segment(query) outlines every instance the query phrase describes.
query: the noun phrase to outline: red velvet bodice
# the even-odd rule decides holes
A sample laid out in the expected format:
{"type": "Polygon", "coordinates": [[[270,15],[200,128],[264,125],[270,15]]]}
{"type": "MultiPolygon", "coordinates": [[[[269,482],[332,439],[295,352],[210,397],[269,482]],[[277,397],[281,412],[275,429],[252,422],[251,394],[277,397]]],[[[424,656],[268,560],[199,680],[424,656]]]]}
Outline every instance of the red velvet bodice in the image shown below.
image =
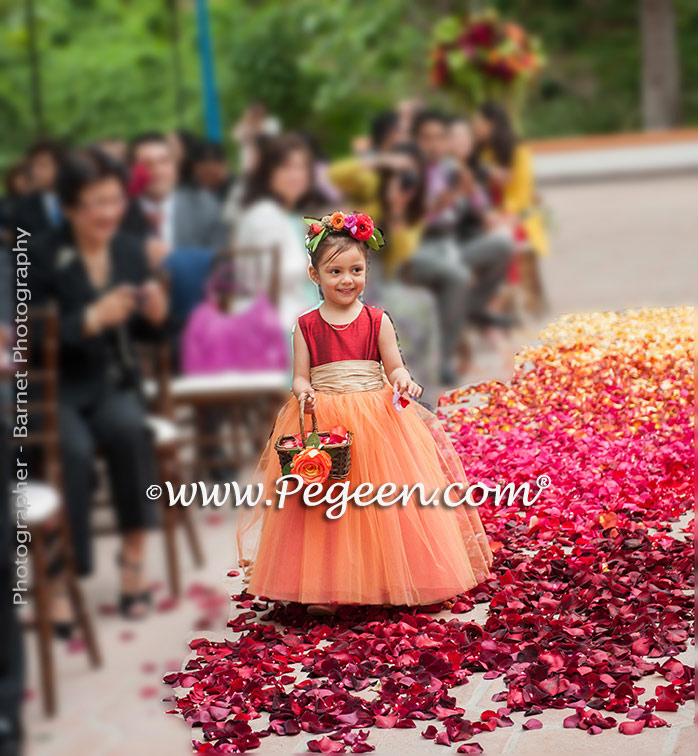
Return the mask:
{"type": "Polygon", "coordinates": [[[383,310],[377,307],[364,305],[359,315],[345,328],[341,326],[342,330],[336,330],[324,320],[317,309],[310,311],[299,318],[298,323],[309,350],[311,367],[343,360],[370,360],[381,361],[378,346],[378,338],[383,314],[383,310]]]}

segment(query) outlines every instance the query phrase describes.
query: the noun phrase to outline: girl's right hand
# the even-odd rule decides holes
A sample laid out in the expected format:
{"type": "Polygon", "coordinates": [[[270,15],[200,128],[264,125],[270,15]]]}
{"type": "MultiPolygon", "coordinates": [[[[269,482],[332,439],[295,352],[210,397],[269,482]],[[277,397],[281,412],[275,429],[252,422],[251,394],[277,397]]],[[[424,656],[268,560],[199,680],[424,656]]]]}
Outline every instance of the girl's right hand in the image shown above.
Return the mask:
{"type": "Polygon", "coordinates": [[[305,399],[305,403],[304,408],[305,413],[311,413],[315,411],[315,394],[314,390],[310,389],[304,391],[298,396],[299,402],[303,399],[305,399]]]}

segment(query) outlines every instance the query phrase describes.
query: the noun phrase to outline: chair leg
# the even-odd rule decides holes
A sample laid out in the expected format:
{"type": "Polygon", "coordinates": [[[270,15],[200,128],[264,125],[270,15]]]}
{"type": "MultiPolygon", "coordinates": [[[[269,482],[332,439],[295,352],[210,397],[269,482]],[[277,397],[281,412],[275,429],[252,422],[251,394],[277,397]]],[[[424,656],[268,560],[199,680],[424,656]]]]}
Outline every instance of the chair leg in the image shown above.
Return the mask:
{"type": "Polygon", "coordinates": [[[34,574],[34,583],[36,623],[42,694],[44,709],[47,716],[53,716],[56,712],[55,676],[54,671],[52,647],[52,630],[50,616],[50,598],[48,588],[48,567],[46,559],[46,544],[42,526],[38,526],[33,533],[33,547],[31,551],[34,574]]]}
{"type": "Polygon", "coordinates": [[[168,580],[172,597],[179,597],[181,594],[181,585],[179,569],[179,563],[177,551],[176,536],[177,513],[173,507],[166,506],[164,514],[164,532],[166,555],[168,580]]]}
{"type": "MultiPolygon", "coordinates": [[[[194,562],[197,567],[203,566],[204,562],[204,558],[194,521],[188,507],[177,507],[174,512],[177,516],[173,517],[175,530],[180,522],[183,527],[192,555],[194,562]]],[[[162,471],[169,471],[171,481],[174,489],[176,489],[182,484],[182,479],[180,474],[179,455],[178,447],[174,446],[169,449],[163,451],[163,460],[162,471]]]]}
{"type": "MultiPolygon", "coordinates": [[[[180,513],[177,506],[169,506],[168,502],[163,498],[163,526],[166,556],[168,580],[172,597],[177,597],[181,596],[181,584],[177,546],[176,532],[180,513]]],[[[176,461],[172,457],[173,452],[169,449],[160,449],[158,456],[158,477],[160,481],[170,480],[174,488],[178,487],[175,479],[176,461]]]]}
{"type": "Polygon", "coordinates": [[[194,562],[197,567],[202,567],[205,561],[199,538],[197,529],[190,511],[188,508],[184,508],[181,513],[184,530],[192,555],[194,562]]]}
{"type": "Polygon", "coordinates": [[[86,645],[90,662],[93,667],[99,667],[102,663],[101,653],[97,643],[96,636],[92,622],[85,605],[83,594],[78,580],[75,562],[71,544],[68,522],[65,512],[61,512],[59,526],[62,542],[62,551],[66,567],[67,583],[72,608],[86,645]]]}

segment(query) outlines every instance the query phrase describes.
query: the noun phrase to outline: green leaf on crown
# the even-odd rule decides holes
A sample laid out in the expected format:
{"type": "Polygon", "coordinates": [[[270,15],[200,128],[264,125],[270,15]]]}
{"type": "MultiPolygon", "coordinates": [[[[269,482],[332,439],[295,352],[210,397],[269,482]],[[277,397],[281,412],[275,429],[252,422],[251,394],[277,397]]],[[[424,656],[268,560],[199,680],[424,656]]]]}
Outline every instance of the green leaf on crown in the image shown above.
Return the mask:
{"type": "Polygon", "coordinates": [[[324,229],[314,237],[311,242],[310,247],[310,252],[314,252],[320,242],[326,237],[328,233],[327,229],[324,229]]]}

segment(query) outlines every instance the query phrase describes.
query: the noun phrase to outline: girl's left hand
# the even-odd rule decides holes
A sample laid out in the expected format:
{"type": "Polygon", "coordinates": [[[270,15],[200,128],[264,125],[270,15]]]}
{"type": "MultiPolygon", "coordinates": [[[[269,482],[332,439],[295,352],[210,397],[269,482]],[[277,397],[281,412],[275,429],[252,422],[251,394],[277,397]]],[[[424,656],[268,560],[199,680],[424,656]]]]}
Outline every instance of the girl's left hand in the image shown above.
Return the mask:
{"type": "Polygon", "coordinates": [[[416,399],[420,397],[423,390],[421,386],[412,380],[407,370],[402,370],[394,382],[393,386],[393,390],[401,395],[407,393],[411,398],[416,399]]]}

